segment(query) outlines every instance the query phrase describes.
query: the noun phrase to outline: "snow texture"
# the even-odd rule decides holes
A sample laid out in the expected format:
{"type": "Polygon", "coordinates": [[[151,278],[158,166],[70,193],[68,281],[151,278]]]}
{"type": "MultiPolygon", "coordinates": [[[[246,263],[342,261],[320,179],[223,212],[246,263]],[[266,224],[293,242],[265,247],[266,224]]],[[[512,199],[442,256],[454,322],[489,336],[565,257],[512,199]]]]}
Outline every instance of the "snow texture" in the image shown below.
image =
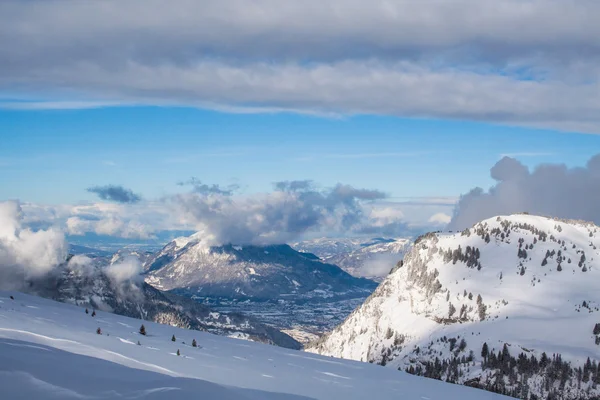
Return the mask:
{"type": "MultiPolygon", "coordinates": [[[[600,228],[591,223],[553,219],[522,214],[488,219],[462,232],[446,234],[427,234],[417,239],[412,249],[369,298],[340,325],[325,337],[313,344],[309,351],[342,358],[379,363],[397,369],[418,368],[436,360],[460,360],[458,384],[475,380],[481,383],[494,381],[487,371],[482,372],[482,347],[485,342],[496,355],[506,344],[512,358],[524,353],[526,357],[558,354],[574,368],[583,366],[589,356],[596,366],[600,352],[600,335],[592,331],[600,320],[600,228]],[[462,338],[466,342],[464,348],[458,348],[462,338]]],[[[578,387],[576,381],[567,380],[563,398],[585,398],[600,394],[589,381],[578,387]]],[[[544,394],[545,389],[538,387],[541,376],[535,374],[526,377],[532,393],[544,394]]]]}
{"type": "Polygon", "coordinates": [[[499,395],[422,378],[372,365],[326,357],[161,325],[145,321],[147,336],[139,335],[137,328],[143,321],[101,312],[94,319],[81,308],[15,292],[0,292],[0,386],[3,398],[15,399],[187,399],[194,398],[228,400],[299,400],[303,399],[344,400],[363,400],[376,394],[378,399],[500,399],[499,395]],[[191,347],[192,339],[197,339],[198,347],[191,347]],[[103,334],[95,333],[99,326],[103,334]],[[177,338],[176,342],[171,341],[172,334],[177,338]]]}

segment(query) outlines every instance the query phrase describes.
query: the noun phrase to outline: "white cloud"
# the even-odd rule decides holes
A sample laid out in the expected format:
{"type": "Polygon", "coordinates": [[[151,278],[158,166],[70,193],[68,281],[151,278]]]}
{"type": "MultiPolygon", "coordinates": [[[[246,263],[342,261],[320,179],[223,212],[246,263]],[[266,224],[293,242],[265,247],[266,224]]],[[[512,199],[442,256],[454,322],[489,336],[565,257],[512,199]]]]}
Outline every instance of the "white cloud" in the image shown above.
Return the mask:
{"type": "Polygon", "coordinates": [[[96,272],[94,266],[92,259],[84,255],[74,255],[67,264],[67,268],[73,273],[79,276],[84,276],[88,277],[93,275],[96,272]]]}
{"type": "Polygon", "coordinates": [[[431,223],[438,225],[447,225],[451,220],[451,216],[448,215],[444,213],[437,213],[433,215],[427,220],[431,223]]]}
{"type": "Polygon", "coordinates": [[[404,220],[404,213],[399,208],[395,207],[373,207],[369,215],[370,221],[372,226],[383,226],[404,220]]]}
{"type": "Polygon", "coordinates": [[[104,272],[114,283],[119,284],[126,282],[138,282],[143,280],[140,275],[143,271],[140,261],[134,257],[128,257],[120,262],[109,266],[104,269],[104,272]]]}
{"type": "Polygon", "coordinates": [[[67,245],[61,232],[53,229],[34,231],[22,227],[22,213],[19,203],[12,201],[0,202],[0,284],[12,285],[14,280],[22,281],[23,278],[35,277],[43,275],[59,264],[66,260],[67,252],[67,245]]]}
{"type": "Polygon", "coordinates": [[[600,225],[600,154],[591,158],[585,167],[569,168],[562,164],[541,164],[531,171],[517,160],[506,157],[497,162],[490,170],[491,177],[498,182],[486,192],[480,188],[475,188],[463,195],[458,203],[449,228],[457,230],[469,227],[481,220],[495,216],[523,212],[554,217],[587,220],[600,225]]]}

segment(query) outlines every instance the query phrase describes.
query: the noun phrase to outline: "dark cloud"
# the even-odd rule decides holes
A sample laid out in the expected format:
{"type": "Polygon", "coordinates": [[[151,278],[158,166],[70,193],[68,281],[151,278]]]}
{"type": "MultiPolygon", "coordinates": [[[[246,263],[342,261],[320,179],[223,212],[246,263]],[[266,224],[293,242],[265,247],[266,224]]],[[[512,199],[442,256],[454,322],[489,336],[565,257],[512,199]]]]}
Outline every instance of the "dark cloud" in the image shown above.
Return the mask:
{"type": "Polygon", "coordinates": [[[209,185],[204,183],[195,177],[193,177],[186,181],[176,183],[180,186],[192,186],[192,191],[197,194],[206,195],[216,194],[220,195],[231,196],[235,191],[239,189],[239,185],[233,184],[226,187],[222,187],[216,184],[209,185]]]}
{"type": "Polygon", "coordinates": [[[0,88],[18,99],[34,92],[56,100],[56,93],[77,92],[77,98],[61,98],[54,102],[5,102],[0,106],[14,108],[57,108],[110,106],[124,103],[195,106],[231,110],[289,111],[328,114],[372,113],[416,117],[454,118],[600,133],[600,116],[597,111],[599,102],[600,46],[599,1],[587,0],[574,2],[529,0],[454,0],[450,2],[401,0],[307,0],[302,2],[223,0],[178,0],[176,8],[168,0],[125,1],[7,0],[0,3],[0,88]]]}
{"type": "Polygon", "coordinates": [[[97,186],[91,187],[85,190],[91,193],[95,193],[100,199],[104,200],[113,201],[119,203],[136,203],[141,200],[141,196],[135,193],[131,190],[118,185],[108,185],[104,186],[97,186]]]}
{"type": "Polygon", "coordinates": [[[313,181],[309,180],[293,180],[291,181],[283,181],[275,182],[274,185],[275,189],[281,191],[304,191],[313,188],[313,181]]]}
{"type": "Polygon", "coordinates": [[[600,154],[590,159],[586,166],[581,168],[569,168],[562,164],[541,164],[531,172],[515,159],[505,157],[492,167],[491,175],[498,182],[486,192],[480,188],[475,188],[460,198],[448,229],[464,229],[483,219],[495,216],[523,212],[554,217],[585,220],[600,224],[600,154]]]}

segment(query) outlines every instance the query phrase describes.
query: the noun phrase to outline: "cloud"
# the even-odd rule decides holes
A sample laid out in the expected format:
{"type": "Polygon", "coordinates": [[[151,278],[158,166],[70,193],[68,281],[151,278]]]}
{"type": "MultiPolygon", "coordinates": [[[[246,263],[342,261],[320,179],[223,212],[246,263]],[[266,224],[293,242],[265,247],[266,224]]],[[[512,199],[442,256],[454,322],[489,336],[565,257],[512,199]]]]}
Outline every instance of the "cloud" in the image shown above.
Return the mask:
{"type": "Polygon", "coordinates": [[[600,132],[599,45],[600,28],[595,16],[600,14],[600,4],[592,0],[581,0],[576,3],[535,0],[456,0],[451,2],[399,0],[309,0],[301,2],[222,0],[178,0],[176,8],[167,0],[81,2],[34,0],[26,1],[0,1],[0,60],[8,60],[0,65],[0,91],[49,99],[8,104],[12,107],[72,108],[129,104],[178,105],[235,111],[266,112],[289,111],[325,115],[369,114],[462,119],[596,133],[600,132]],[[65,9],[71,17],[65,21],[65,9]]]}
{"type": "Polygon", "coordinates": [[[188,181],[178,182],[177,185],[182,186],[192,186],[193,192],[198,194],[205,195],[217,194],[220,195],[231,196],[235,191],[239,189],[239,185],[233,184],[229,185],[226,187],[222,187],[216,184],[209,185],[203,183],[198,179],[192,176],[188,181]]]}
{"type": "Polygon", "coordinates": [[[59,231],[53,229],[34,231],[22,227],[22,211],[18,202],[17,201],[0,202],[0,287],[14,287],[17,282],[22,283],[24,279],[42,276],[59,264],[66,260],[67,252],[67,245],[63,234],[59,231]]]}
{"type": "Polygon", "coordinates": [[[531,171],[515,159],[505,157],[491,168],[491,176],[498,182],[486,192],[480,188],[475,188],[460,198],[449,226],[450,229],[464,229],[483,219],[495,216],[522,212],[564,218],[585,220],[600,224],[600,154],[591,158],[585,167],[571,168],[561,164],[541,164],[531,171]]]}
{"type": "Polygon", "coordinates": [[[500,154],[500,157],[509,157],[513,158],[520,157],[542,157],[551,156],[555,155],[555,153],[549,152],[516,152],[512,153],[506,153],[500,154]]]}
{"type": "Polygon", "coordinates": [[[128,257],[118,263],[110,265],[103,269],[104,274],[110,278],[115,284],[121,284],[125,282],[140,282],[144,280],[141,276],[143,270],[140,261],[135,257],[128,257]]]}
{"type": "Polygon", "coordinates": [[[367,260],[365,262],[361,267],[358,273],[359,276],[368,277],[384,277],[388,275],[393,267],[394,267],[400,258],[398,254],[391,254],[376,254],[367,260]]]}
{"type": "Polygon", "coordinates": [[[233,198],[223,195],[203,196],[195,194],[180,194],[171,199],[172,204],[185,219],[204,232],[204,236],[210,244],[261,244],[289,242],[308,232],[327,230],[350,231],[362,228],[367,218],[363,212],[362,203],[384,198],[385,194],[376,190],[359,189],[348,185],[338,184],[332,188],[320,190],[315,188],[307,181],[288,181],[275,183],[276,191],[271,193],[233,198]]]}
{"type": "Polygon", "coordinates": [[[49,229],[62,230],[70,236],[83,236],[91,234],[131,240],[136,239],[158,241],[168,236],[167,231],[204,231],[204,237],[213,243],[259,244],[288,242],[306,234],[349,235],[363,235],[403,237],[434,228],[438,225],[426,221],[437,212],[451,213],[455,200],[445,198],[420,198],[402,202],[390,201],[384,192],[372,189],[363,189],[343,184],[338,184],[328,188],[323,188],[308,180],[274,182],[275,191],[268,193],[249,194],[229,193],[229,186],[207,185],[219,189],[194,191],[170,196],[154,201],[149,200],[137,203],[113,203],[103,202],[75,205],[48,205],[23,203],[23,224],[34,229],[49,229]]]}
{"type": "Polygon", "coordinates": [[[437,213],[433,215],[428,219],[428,222],[437,225],[446,225],[451,222],[452,217],[446,214],[442,213],[437,213]]]}
{"type": "Polygon", "coordinates": [[[112,201],[120,203],[136,203],[141,200],[141,196],[136,194],[131,190],[118,185],[107,185],[105,186],[97,186],[91,187],[86,190],[91,193],[95,193],[100,199],[112,201]]]}
{"type": "Polygon", "coordinates": [[[311,180],[295,180],[291,181],[285,181],[275,182],[274,185],[275,189],[281,191],[290,191],[288,192],[307,190],[312,188],[314,184],[311,180]]]}
{"type": "Polygon", "coordinates": [[[93,276],[96,272],[93,260],[85,255],[73,255],[69,260],[66,266],[67,269],[73,273],[78,276],[89,277],[93,276]]]}

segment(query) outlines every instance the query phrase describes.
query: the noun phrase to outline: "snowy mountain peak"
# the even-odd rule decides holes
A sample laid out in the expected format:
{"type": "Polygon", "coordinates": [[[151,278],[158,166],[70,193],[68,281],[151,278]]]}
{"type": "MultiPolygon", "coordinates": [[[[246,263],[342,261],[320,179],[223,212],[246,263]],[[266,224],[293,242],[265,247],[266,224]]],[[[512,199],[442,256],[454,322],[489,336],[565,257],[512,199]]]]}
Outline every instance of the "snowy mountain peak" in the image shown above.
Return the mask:
{"type": "MultiPolygon", "coordinates": [[[[538,358],[544,353],[557,354],[574,369],[585,364],[588,357],[597,359],[600,352],[600,333],[593,329],[600,320],[600,227],[581,221],[568,221],[521,214],[487,219],[462,232],[447,234],[426,234],[417,239],[412,248],[366,302],[349,316],[346,321],[315,345],[311,351],[352,359],[376,362],[428,376],[489,388],[496,387],[508,394],[522,395],[519,380],[538,395],[549,395],[553,388],[535,387],[535,383],[550,375],[538,365],[526,375],[503,377],[509,373],[504,364],[487,363],[481,355],[484,342],[494,352],[502,351],[505,342],[510,356],[516,359],[521,354],[538,358]]],[[[582,388],[597,394],[598,390],[572,379],[560,378],[557,384],[569,387],[568,398],[586,398],[582,388]]]]}
{"type": "Polygon", "coordinates": [[[189,296],[200,297],[210,296],[216,298],[266,300],[309,298],[365,297],[377,286],[373,281],[353,277],[343,271],[337,266],[321,262],[314,254],[298,252],[287,245],[249,246],[227,245],[209,247],[204,242],[191,239],[186,242],[181,240],[169,243],[153,257],[146,261],[144,268],[147,272],[146,282],[162,290],[173,290],[189,296]]]}

